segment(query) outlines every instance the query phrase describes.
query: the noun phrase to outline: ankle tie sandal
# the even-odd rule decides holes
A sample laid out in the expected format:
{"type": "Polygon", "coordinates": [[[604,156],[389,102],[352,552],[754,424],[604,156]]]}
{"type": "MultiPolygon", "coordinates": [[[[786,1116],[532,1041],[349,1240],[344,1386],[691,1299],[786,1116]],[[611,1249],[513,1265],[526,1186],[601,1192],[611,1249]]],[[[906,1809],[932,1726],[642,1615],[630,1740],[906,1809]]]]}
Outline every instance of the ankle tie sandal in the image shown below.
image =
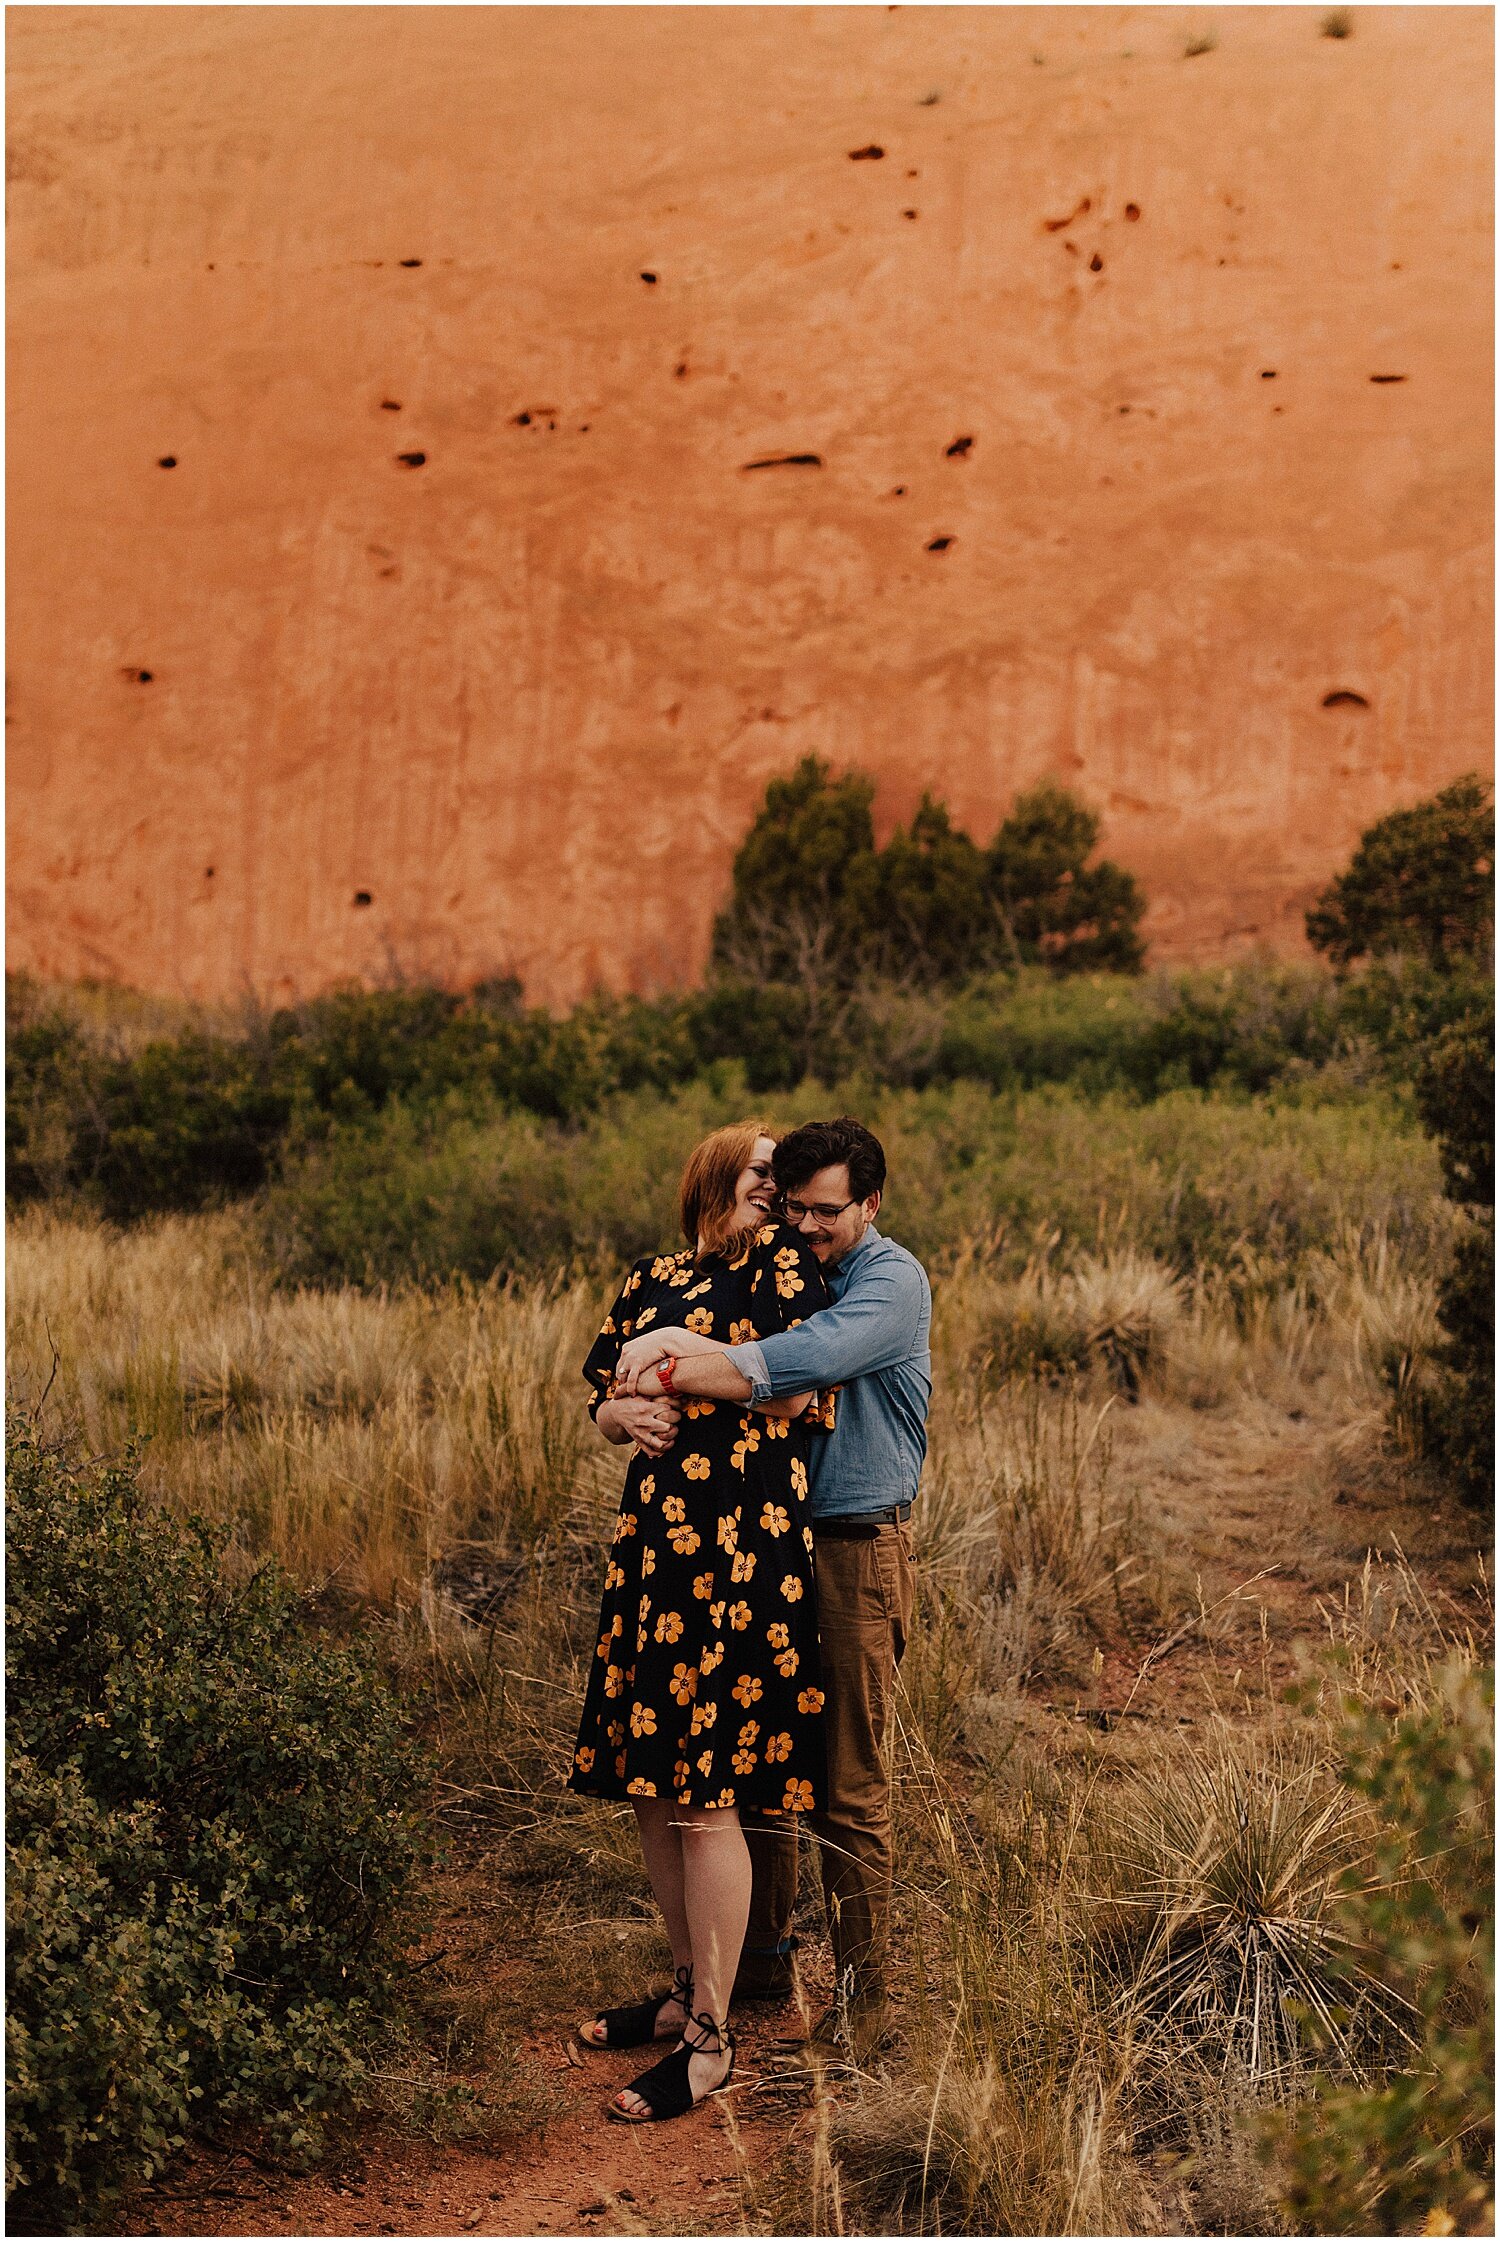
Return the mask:
{"type": "Polygon", "coordinates": [[[704,2013],[690,2015],[688,2029],[695,2027],[703,2034],[712,2036],[713,2046],[683,2038],[675,2050],[619,2091],[633,2093],[647,2106],[641,2111],[623,2110],[612,2100],[606,2107],[607,2117],[626,2124],[660,2122],[680,2117],[730,2086],[734,2070],[736,2043],[727,2025],[704,2013]],[[723,2077],[701,2095],[694,2097],[689,2076],[692,2057],[721,2052],[727,2047],[731,2059],[723,2077]]]}
{"type": "Polygon", "coordinates": [[[603,2038],[592,2038],[580,2027],[576,2035],[583,2046],[599,2051],[649,2044],[659,2036],[656,2027],[662,2009],[674,2000],[679,2002],[688,2018],[692,2015],[693,1974],[690,1965],[675,1969],[671,1988],[664,1994],[638,2003],[611,2008],[599,2013],[592,2021],[604,2027],[603,2038]]]}

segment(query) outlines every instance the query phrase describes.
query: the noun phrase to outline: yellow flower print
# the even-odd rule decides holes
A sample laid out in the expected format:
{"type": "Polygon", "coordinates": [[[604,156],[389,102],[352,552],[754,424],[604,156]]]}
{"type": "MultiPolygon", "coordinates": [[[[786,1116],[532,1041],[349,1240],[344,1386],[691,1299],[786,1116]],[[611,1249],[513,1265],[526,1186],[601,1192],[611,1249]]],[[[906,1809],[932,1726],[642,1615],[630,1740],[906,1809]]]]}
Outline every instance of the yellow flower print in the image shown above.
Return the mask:
{"type": "Polygon", "coordinates": [[[685,1319],[685,1328],[699,1335],[709,1335],[712,1331],[713,1318],[711,1310],[700,1307],[689,1311],[685,1319]]]}
{"type": "Polygon", "coordinates": [[[759,1525],[775,1539],[790,1530],[790,1519],[784,1507],[768,1502],[763,1506],[759,1525]]]}
{"type": "Polygon", "coordinates": [[[818,1687],[809,1687],[800,1692],[797,1699],[798,1711],[804,1714],[815,1714],[822,1711],[825,1701],[824,1692],[818,1687]]]}
{"type": "Polygon", "coordinates": [[[696,1552],[701,1545],[701,1537],[688,1523],[671,1526],[668,1535],[675,1553],[680,1556],[690,1555],[696,1552]]]}
{"type": "Polygon", "coordinates": [[[644,1504],[649,1504],[655,1492],[655,1479],[653,1474],[646,1474],[639,1483],[637,1491],[640,1501],[644,1504]]]}
{"type": "Polygon", "coordinates": [[[642,1331],[656,1319],[657,1311],[654,1306],[647,1306],[636,1319],[636,1332],[642,1331]]]}
{"type": "Polygon", "coordinates": [[[766,1437],[772,1441],[789,1437],[790,1421],[784,1418],[773,1418],[764,1419],[763,1429],[766,1437]]]}
{"type": "Polygon", "coordinates": [[[663,1498],[662,1514],[665,1521],[669,1524],[681,1522],[685,1516],[685,1504],[683,1498],[677,1495],[669,1495],[663,1498]]]}
{"type": "Polygon", "coordinates": [[[804,1527],[803,1534],[804,1546],[810,1556],[812,1554],[814,1545],[813,1535],[810,1527],[804,1527]]]}
{"type": "Polygon", "coordinates": [[[706,1601],[712,1597],[714,1574],[710,1571],[694,1577],[693,1588],[695,1598],[706,1601]]]}
{"type": "Polygon", "coordinates": [[[736,1517],[721,1515],[718,1520],[717,1537],[719,1546],[731,1554],[736,1550],[738,1529],[736,1517]]]}
{"type": "Polygon", "coordinates": [[[736,1801],[736,1795],[734,1789],[726,1786],[722,1788],[716,1803],[718,1807],[722,1808],[734,1805],[736,1801]]]}
{"type": "Polygon", "coordinates": [[[681,1638],[683,1630],[683,1622],[679,1614],[674,1611],[666,1611],[658,1615],[655,1632],[655,1638],[658,1643],[665,1642],[674,1643],[681,1638]]]}
{"type": "Polygon", "coordinates": [[[603,1685],[606,1697],[613,1699],[622,1695],[624,1684],[622,1669],[616,1663],[609,1663],[603,1685]]]}
{"type": "Polygon", "coordinates": [[[790,1679],[797,1672],[800,1661],[796,1648],[786,1647],[775,1654],[774,1662],[784,1679],[790,1679]]]}
{"type": "Polygon", "coordinates": [[[637,1776],[628,1783],[627,1790],[629,1795],[655,1798],[657,1793],[655,1784],[643,1777],[637,1776]]]}
{"type": "Polygon", "coordinates": [[[598,1642],[596,1653],[597,1658],[607,1658],[614,1639],[613,1632],[609,1631],[601,1635],[598,1642]]]}
{"type": "Polygon", "coordinates": [[[753,1575],[757,1561],[755,1552],[736,1550],[732,1559],[731,1578],[736,1583],[749,1581],[753,1575]]]}
{"type": "Polygon", "coordinates": [[[638,1612],[638,1623],[644,1623],[651,1608],[651,1599],[649,1595],[643,1593],[639,1599],[638,1612]]]}
{"type": "Polygon", "coordinates": [[[767,1640],[773,1649],[783,1649],[789,1644],[790,1638],[789,1628],[783,1622],[774,1622],[767,1628],[767,1640]]]}
{"type": "Polygon", "coordinates": [[[714,1671],[723,1660],[724,1654],[723,1642],[719,1642],[702,1653],[700,1659],[700,1672],[705,1676],[714,1671]]]}
{"type": "Polygon", "coordinates": [[[787,1246],[778,1250],[775,1256],[775,1265],[779,1268],[796,1267],[799,1260],[798,1250],[793,1247],[787,1246]]]}
{"type": "Polygon", "coordinates": [[[721,1599],[710,1604],[708,1616],[710,1625],[715,1629],[722,1627],[725,1614],[725,1601],[721,1599]]]}
{"type": "Polygon", "coordinates": [[[750,1607],[742,1600],[730,1606],[727,1616],[731,1628],[737,1631],[743,1631],[749,1626],[751,1617],[750,1607]]]}
{"type": "Polygon", "coordinates": [[[804,1583],[800,1577],[790,1573],[782,1579],[781,1592],[784,1598],[790,1602],[800,1601],[804,1595],[804,1583]]]}
{"type": "Polygon", "coordinates": [[[606,1317],[601,1327],[599,1336],[604,1337],[614,1335],[616,1326],[612,1315],[606,1317]]]}
{"type": "Polygon", "coordinates": [[[713,1753],[711,1749],[706,1749],[698,1758],[696,1765],[699,1772],[706,1777],[709,1773],[713,1763],[713,1753]]]}
{"type": "Polygon", "coordinates": [[[757,1341],[760,1335],[749,1317],[731,1322],[729,1333],[729,1341],[732,1346],[757,1341]]]}
{"type": "Polygon", "coordinates": [[[715,1702],[695,1704],[691,1719],[690,1734],[695,1736],[710,1728],[716,1723],[718,1708],[715,1702]]]}
{"type": "Polygon", "coordinates": [[[686,1300],[691,1301],[710,1291],[712,1287],[713,1278],[709,1277],[690,1289],[685,1295],[686,1300]]]}
{"type": "Polygon", "coordinates": [[[692,1271],[690,1265],[684,1265],[687,1257],[682,1257],[678,1266],[674,1267],[668,1281],[674,1289],[679,1289],[688,1285],[691,1281],[692,1271]]]}
{"type": "Polygon", "coordinates": [[[709,1460],[701,1454],[695,1453],[685,1458],[682,1467],[684,1476],[693,1481],[701,1481],[706,1479],[710,1472],[709,1460]]]}
{"type": "Polygon", "coordinates": [[[746,1673],[740,1675],[731,1694],[746,1710],[763,1696],[763,1685],[757,1676],[746,1673]]]}
{"type": "Polygon", "coordinates": [[[575,1764],[580,1772],[586,1774],[592,1771],[596,1754],[592,1747],[582,1746],[575,1752],[575,1764]]]}
{"type": "Polygon", "coordinates": [[[716,1413],[716,1403],[701,1397],[695,1397],[688,1401],[685,1414],[691,1421],[716,1413]]]}
{"type": "Polygon", "coordinates": [[[642,1550],[641,1571],[643,1579],[653,1576],[656,1566],[656,1550],[648,1544],[642,1550]]]}
{"type": "Polygon", "coordinates": [[[791,1460],[790,1475],[793,1491],[800,1498],[806,1497],[808,1490],[808,1478],[805,1464],[800,1457],[794,1456],[791,1460]]]}
{"type": "Polygon", "coordinates": [[[612,1558],[608,1561],[604,1585],[606,1593],[623,1584],[625,1577],[624,1569],[612,1558]]]}
{"type": "Polygon", "coordinates": [[[676,1274],[677,1264],[675,1257],[658,1257],[653,1260],[650,1273],[653,1280],[664,1281],[676,1274]]]}
{"type": "Polygon", "coordinates": [[[756,1235],[756,1244],[764,1246],[773,1243],[777,1234],[775,1225],[768,1224],[761,1226],[756,1235]]]}
{"type": "Polygon", "coordinates": [[[623,1338],[628,1340],[632,1335],[634,1330],[634,1323],[632,1319],[627,1318],[622,1320],[620,1327],[620,1333],[623,1338]]]}
{"type": "Polygon", "coordinates": [[[637,1529],[637,1519],[633,1513],[622,1513],[617,1520],[613,1538],[617,1542],[634,1534],[637,1529]]]}
{"type": "Polygon", "coordinates": [[[734,1770],[737,1774],[744,1775],[752,1772],[758,1761],[755,1753],[747,1751],[736,1751],[733,1756],[732,1763],[734,1770]]]}
{"type": "Polygon", "coordinates": [[[781,1810],[788,1812],[811,1812],[813,1805],[813,1793],[810,1781],[788,1778],[781,1810]]]}
{"type": "Polygon", "coordinates": [[[738,1733],[737,1742],[740,1748],[747,1748],[754,1744],[760,1733],[760,1723],[752,1719],[742,1724],[738,1733]]]}
{"type": "Polygon", "coordinates": [[[803,1280],[794,1269],[779,1269],[776,1275],[776,1290],[782,1298],[789,1299],[804,1290],[803,1280]]]}
{"type": "Polygon", "coordinates": [[[698,1685],[698,1669],[683,1662],[676,1662],[669,1687],[676,1702],[681,1706],[687,1705],[695,1696],[698,1685]]]}
{"type": "Polygon", "coordinates": [[[788,1759],[792,1749],[792,1738],[788,1732],[782,1731],[775,1735],[767,1738],[764,1749],[767,1762],[772,1764],[788,1759]]]}
{"type": "Polygon", "coordinates": [[[747,1419],[742,1419],[742,1437],[734,1446],[732,1453],[733,1467],[744,1472],[746,1455],[758,1452],[760,1444],[760,1431],[747,1419]]]}
{"type": "Polygon", "coordinates": [[[631,1734],[637,1738],[654,1734],[657,1726],[656,1715],[652,1708],[637,1701],[632,1704],[630,1715],[631,1734]]]}
{"type": "Polygon", "coordinates": [[[642,1281],[641,1270],[634,1268],[622,1288],[625,1295],[629,1295],[639,1289],[642,1281]]]}
{"type": "Polygon", "coordinates": [[[613,1720],[607,1725],[606,1734],[609,1744],[616,1749],[623,1744],[625,1732],[624,1723],[618,1720],[613,1720]]]}

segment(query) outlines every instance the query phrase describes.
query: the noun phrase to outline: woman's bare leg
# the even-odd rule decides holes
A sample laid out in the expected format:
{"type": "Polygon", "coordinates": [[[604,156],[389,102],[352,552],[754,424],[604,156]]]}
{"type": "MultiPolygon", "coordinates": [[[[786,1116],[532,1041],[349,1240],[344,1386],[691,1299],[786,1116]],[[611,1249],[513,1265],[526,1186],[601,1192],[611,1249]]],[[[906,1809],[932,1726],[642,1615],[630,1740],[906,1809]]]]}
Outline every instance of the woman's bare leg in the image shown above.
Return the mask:
{"type": "MultiPolygon", "coordinates": [[[[671,1944],[674,1970],[691,1968],[693,1958],[684,1893],[683,1847],[675,1808],[670,1801],[639,1799],[633,1801],[646,1869],[671,1944]]],[[[675,2041],[688,2013],[674,1994],[659,2012],[657,2036],[675,2041]]],[[[580,2025],[581,2034],[598,2046],[607,2044],[592,2023],[580,2025]]]]}
{"type": "MultiPolygon", "coordinates": [[[[684,1919],[694,1970],[693,2006],[695,2014],[706,2014],[722,2023],[726,2017],[748,1917],[751,1881],[749,1853],[736,1808],[707,1809],[678,1807],[669,1809],[680,1849],[684,1919]]],[[[694,2094],[699,2098],[719,2083],[728,2070],[729,2049],[710,2040],[708,2053],[693,2056],[688,2077],[694,2094]]],[[[622,2109],[637,2110],[641,2099],[626,2088],[616,2098],[622,2109]]]]}

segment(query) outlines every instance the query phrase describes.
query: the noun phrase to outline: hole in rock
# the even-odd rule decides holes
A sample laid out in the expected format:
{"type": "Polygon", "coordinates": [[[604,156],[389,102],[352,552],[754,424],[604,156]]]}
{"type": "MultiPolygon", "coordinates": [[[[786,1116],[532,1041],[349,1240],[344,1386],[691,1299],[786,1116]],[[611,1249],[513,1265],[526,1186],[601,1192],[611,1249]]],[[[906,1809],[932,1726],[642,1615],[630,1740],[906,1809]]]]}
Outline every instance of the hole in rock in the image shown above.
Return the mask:
{"type": "Polygon", "coordinates": [[[822,468],[823,462],[821,455],[814,453],[776,455],[745,463],[741,471],[748,472],[782,466],[822,468]]]}
{"type": "Polygon", "coordinates": [[[956,438],[946,449],[945,458],[966,458],[972,447],[975,440],[971,434],[956,438]]]}
{"type": "Polygon", "coordinates": [[[681,380],[687,377],[689,369],[686,361],[678,363],[674,369],[674,378],[681,380]]]}
{"type": "Polygon", "coordinates": [[[945,551],[954,541],[951,536],[945,535],[931,539],[927,542],[924,549],[929,552],[934,553],[945,551]]]}
{"type": "Polygon", "coordinates": [[[896,486],[890,494],[895,497],[900,497],[907,494],[907,486],[896,486]]]}
{"type": "Polygon", "coordinates": [[[1348,706],[1368,708],[1370,704],[1365,696],[1355,691],[1347,689],[1338,689],[1324,696],[1321,705],[1325,708],[1348,706]]]}
{"type": "Polygon", "coordinates": [[[1387,374],[1373,374],[1369,377],[1372,383],[1380,385],[1392,384],[1405,382],[1408,378],[1405,374],[1393,373],[1387,374]]]}
{"type": "Polygon", "coordinates": [[[353,907],[369,907],[373,901],[372,892],[362,889],[355,891],[353,898],[353,907]]]}
{"type": "Polygon", "coordinates": [[[159,458],[157,464],[161,469],[173,469],[178,464],[175,455],[166,455],[159,458]]]}
{"type": "Polygon", "coordinates": [[[1098,273],[1104,269],[1102,257],[1097,252],[1090,258],[1089,267],[1091,272],[1098,273]]]}
{"type": "Polygon", "coordinates": [[[653,286],[657,284],[658,276],[654,271],[641,271],[639,277],[645,283],[653,286]]]}
{"type": "Polygon", "coordinates": [[[405,466],[413,469],[418,468],[425,464],[427,455],[421,451],[410,451],[397,455],[399,462],[405,466]]]}
{"type": "Polygon", "coordinates": [[[1262,369],[1260,373],[1260,379],[1267,381],[1275,380],[1277,378],[1277,371],[1273,369],[1262,369]]]}
{"type": "Polygon", "coordinates": [[[1064,231],[1080,217],[1089,213],[1091,209],[1091,198],[1085,196],[1071,213],[1060,219],[1043,221],[1043,228],[1050,233],[1064,231]]]}
{"type": "Polygon", "coordinates": [[[1140,220],[1141,210],[1139,205],[1133,202],[1128,202],[1124,208],[1124,215],[1127,221],[1134,222],[1140,220]]]}
{"type": "Polygon", "coordinates": [[[380,409],[389,412],[398,412],[403,408],[398,400],[382,399],[380,409]]]}
{"type": "Polygon", "coordinates": [[[153,681],[154,673],[148,669],[140,668],[130,665],[126,665],[121,668],[120,675],[127,681],[145,684],[153,681]]]}
{"type": "Polygon", "coordinates": [[[529,411],[523,410],[513,417],[514,424],[523,427],[530,425],[532,417],[529,411]]]}
{"type": "Polygon", "coordinates": [[[419,258],[404,258],[398,261],[404,269],[412,269],[420,267],[423,261],[419,258]]]}
{"type": "Polygon", "coordinates": [[[883,160],[886,151],[879,145],[873,143],[859,149],[849,152],[849,161],[860,161],[883,160]]]}

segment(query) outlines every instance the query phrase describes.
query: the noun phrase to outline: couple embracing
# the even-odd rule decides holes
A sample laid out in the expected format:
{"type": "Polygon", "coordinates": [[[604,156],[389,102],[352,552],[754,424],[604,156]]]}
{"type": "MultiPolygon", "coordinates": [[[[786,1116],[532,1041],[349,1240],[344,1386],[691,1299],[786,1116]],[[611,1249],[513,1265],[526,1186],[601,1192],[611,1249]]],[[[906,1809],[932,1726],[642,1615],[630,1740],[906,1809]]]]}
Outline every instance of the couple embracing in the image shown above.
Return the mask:
{"type": "Polygon", "coordinates": [[[650,1880],[671,1942],[675,1977],[667,1994],[604,2012],[579,2028],[583,2044],[602,2050],[661,2042],[672,2050],[612,2099],[607,2114],[637,2124],[679,2116],[727,2083],[734,2061],[729,2002],[791,1990],[798,1817],[816,1834],[839,1994],[812,2040],[861,2057],[880,2041],[892,1865],[889,1783],[881,1748],[913,1603],[910,1511],[925,1454],[931,1293],[919,1262],[875,1228],[887,1172],[880,1143],[848,1117],[804,1125],[783,1138],[761,1121],[716,1130],[692,1152],[680,1187],[684,1250],[634,1264],[586,1362],[591,1414],[604,1439],[634,1446],[608,1560],[600,1622],[570,1783],[579,1792],[633,1803],[650,1880]]]}

